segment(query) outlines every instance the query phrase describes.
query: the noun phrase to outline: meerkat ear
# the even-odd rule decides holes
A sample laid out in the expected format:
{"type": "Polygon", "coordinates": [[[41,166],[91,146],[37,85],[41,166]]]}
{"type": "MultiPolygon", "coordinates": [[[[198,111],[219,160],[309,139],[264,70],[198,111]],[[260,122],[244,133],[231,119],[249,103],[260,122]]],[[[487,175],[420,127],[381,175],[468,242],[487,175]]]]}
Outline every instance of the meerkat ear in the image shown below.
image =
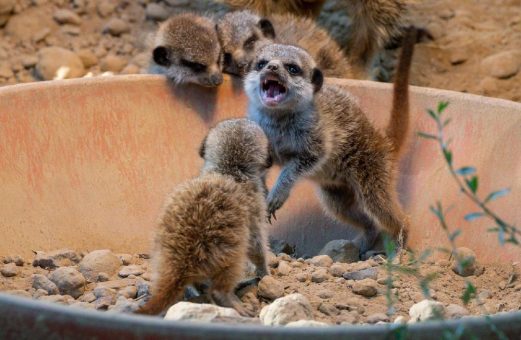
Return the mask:
{"type": "Polygon", "coordinates": [[[153,51],[153,58],[154,62],[161,66],[165,66],[166,67],[170,66],[171,62],[169,56],[169,52],[167,48],[163,46],[157,46],[153,51]]]}
{"type": "Polygon", "coordinates": [[[322,73],[318,68],[314,68],[312,74],[311,82],[313,83],[314,87],[314,91],[315,93],[319,91],[321,88],[323,84],[324,78],[322,73]]]}
{"type": "Polygon", "coordinates": [[[205,136],[201,143],[200,147],[199,148],[199,156],[202,158],[204,158],[205,154],[205,152],[207,136],[205,136]]]}
{"type": "Polygon", "coordinates": [[[275,31],[273,26],[270,20],[264,18],[259,21],[258,25],[263,33],[265,37],[273,39],[274,37],[275,39],[275,31]]]}

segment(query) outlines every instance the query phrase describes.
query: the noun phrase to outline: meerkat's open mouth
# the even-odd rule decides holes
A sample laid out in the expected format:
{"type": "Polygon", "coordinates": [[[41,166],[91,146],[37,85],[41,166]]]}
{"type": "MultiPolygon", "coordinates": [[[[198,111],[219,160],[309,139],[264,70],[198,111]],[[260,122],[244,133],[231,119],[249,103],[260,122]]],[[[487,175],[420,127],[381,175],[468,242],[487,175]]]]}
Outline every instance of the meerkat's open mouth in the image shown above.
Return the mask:
{"type": "Polygon", "coordinates": [[[286,98],[287,92],[287,88],[283,85],[278,77],[274,75],[269,74],[261,78],[261,96],[264,103],[268,106],[275,106],[281,102],[286,98]]]}

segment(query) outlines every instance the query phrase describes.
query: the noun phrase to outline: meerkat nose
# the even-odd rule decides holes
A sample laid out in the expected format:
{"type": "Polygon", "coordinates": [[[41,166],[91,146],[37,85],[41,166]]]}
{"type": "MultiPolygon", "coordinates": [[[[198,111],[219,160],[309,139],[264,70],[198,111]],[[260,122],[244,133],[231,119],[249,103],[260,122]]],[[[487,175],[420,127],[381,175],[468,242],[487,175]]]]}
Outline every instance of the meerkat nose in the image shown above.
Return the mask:
{"type": "Polygon", "coordinates": [[[222,74],[212,74],[210,77],[210,81],[214,86],[218,86],[218,85],[222,84],[223,80],[223,78],[222,74]]]}
{"type": "Polygon", "coordinates": [[[274,71],[278,70],[278,65],[274,64],[269,64],[267,67],[268,69],[274,71]]]}

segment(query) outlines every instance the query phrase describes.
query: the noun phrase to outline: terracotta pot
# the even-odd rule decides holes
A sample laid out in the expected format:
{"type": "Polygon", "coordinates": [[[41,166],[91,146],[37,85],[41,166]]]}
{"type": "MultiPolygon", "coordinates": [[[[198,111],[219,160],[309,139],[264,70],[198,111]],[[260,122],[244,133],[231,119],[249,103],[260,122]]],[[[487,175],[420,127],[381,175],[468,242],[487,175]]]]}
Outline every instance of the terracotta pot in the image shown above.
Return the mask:
{"type": "MultiPolygon", "coordinates": [[[[0,231],[0,255],[15,254],[30,256],[32,250],[48,250],[66,247],[78,250],[109,248],[117,252],[147,252],[155,223],[167,194],[178,183],[197,174],[201,162],[196,149],[210,125],[224,118],[245,116],[246,101],[240,81],[227,79],[219,89],[207,89],[191,86],[173,89],[159,76],[137,75],[35,83],[0,88],[0,231]]],[[[465,214],[477,208],[462,195],[451,178],[435,143],[417,138],[415,131],[434,131],[434,123],[425,112],[427,108],[434,108],[441,99],[451,101],[445,114],[453,119],[446,132],[453,138],[452,146],[456,166],[473,165],[478,169],[480,181],[479,193],[482,197],[496,188],[511,187],[512,194],[490,204],[491,208],[508,221],[521,223],[521,177],[521,104],[507,101],[447,91],[412,87],[411,138],[402,160],[399,178],[400,197],[411,220],[410,244],[418,250],[447,244],[447,238],[428,207],[440,199],[446,207],[454,205],[448,216],[449,226],[463,230],[457,244],[473,249],[482,263],[521,259],[520,248],[499,245],[496,234],[485,231],[493,224],[485,219],[469,222],[462,220],[465,214]]],[[[300,254],[314,255],[328,240],[352,237],[355,232],[324,217],[313,192],[313,186],[303,180],[278,215],[278,221],[269,229],[273,236],[296,245],[300,254]]],[[[352,92],[377,126],[384,127],[390,113],[391,85],[363,81],[331,80],[340,83],[352,92]]]]}

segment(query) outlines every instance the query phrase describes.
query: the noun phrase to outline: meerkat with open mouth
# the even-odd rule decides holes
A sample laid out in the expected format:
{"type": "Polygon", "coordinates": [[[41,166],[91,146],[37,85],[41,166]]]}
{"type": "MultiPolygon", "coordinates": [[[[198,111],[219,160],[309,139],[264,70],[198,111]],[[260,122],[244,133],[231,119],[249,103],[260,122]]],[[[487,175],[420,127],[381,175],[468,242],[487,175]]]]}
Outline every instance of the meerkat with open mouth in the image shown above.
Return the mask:
{"type": "Polygon", "coordinates": [[[190,13],[186,13],[171,17],[161,24],[156,34],[151,59],[150,72],[164,74],[173,84],[181,84],[192,83],[207,87],[214,87],[220,85],[223,81],[221,66],[221,50],[215,27],[215,23],[209,18],[190,13]]]}
{"type": "Polygon", "coordinates": [[[154,250],[152,254],[153,271],[152,288],[152,298],[136,313],[145,314],[158,314],[182,298],[185,285],[198,284],[210,279],[209,296],[217,305],[234,308],[243,315],[250,315],[251,311],[246,310],[239,299],[234,293],[234,289],[244,275],[248,258],[256,267],[256,274],[260,277],[268,274],[266,261],[267,239],[265,228],[266,210],[264,176],[271,163],[267,139],[261,128],[253,122],[245,119],[234,119],[221,122],[211,129],[201,146],[200,155],[205,160],[200,176],[180,185],[170,196],[156,232],[154,250]]]}
{"type": "Polygon", "coordinates": [[[417,30],[411,29],[404,44],[395,82],[393,104],[390,123],[384,135],[373,126],[350,93],[335,85],[323,84],[323,76],[316,63],[305,50],[294,46],[271,44],[260,48],[251,69],[243,82],[249,101],[248,116],[262,127],[270,142],[274,162],[282,167],[280,174],[268,196],[268,213],[272,216],[283,205],[296,181],[301,177],[306,177],[318,184],[321,201],[328,211],[339,220],[360,228],[365,231],[354,241],[362,254],[371,248],[380,230],[386,231],[397,240],[406,239],[408,230],[408,219],[399,205],[395,186],[398,155],[407,135],[409,116],[408,91],[408,77],[417,30]]]}
{"type": "Polygon", "coordinates": [[[326,76],[340,78],[352,78],[353,74],[348,61],[338,45],[325,30],[317,26],[313,20],[306,18],[300,18],[289,14],[273,15],[263,18],[249,11],[230,12],[217,21],[217,30],[223,53],[223,72],[243,77],[248,67],[255,57],[256,50],[263,46],[274,42],[302,47],[306,49],[317,63],[319,67],[326,76]]]}

